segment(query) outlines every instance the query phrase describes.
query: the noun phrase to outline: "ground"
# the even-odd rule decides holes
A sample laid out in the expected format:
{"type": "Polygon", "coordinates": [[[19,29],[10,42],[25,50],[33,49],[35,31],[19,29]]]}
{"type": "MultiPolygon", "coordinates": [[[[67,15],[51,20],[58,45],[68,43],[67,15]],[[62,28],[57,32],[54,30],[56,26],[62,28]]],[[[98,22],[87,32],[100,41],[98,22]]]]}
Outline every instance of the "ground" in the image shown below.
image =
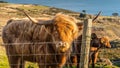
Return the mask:
{"type": "MultiPolygon", "coordinates": [[[[1,37],[1,35],[2,29],[8,20],[12,18],[22,18],[26,17],[22,12],[17,10],[19,7],[19,9],[23,9],[31,16],[35,18],[42,17],[52,17],[57,13],[61,12],[72,16],[77,18],[80,21],[78,22],[82,22],[84,20],[80,18],[79,19],[79,15],[80,13],[67,10],[61,9],[45,6],[36,5],[20,4],[14,4],[4,3],[0,3],[0,68],[9,68],[8,60],[6,54],[4,46],[2,45],[3,43],[1,37]]],[[[96,33],[99,37],[104,36],[108,36],[112,44],[112,48],[108,49],[102,49],[100,52],[100,56],[98,57],[108,58],[112,61],[113,65],[114,66],[110,66],[108,65],[105,67],[103,68],[119,68],[120,66],[120,52],[119,54],[120,50],[120,30],[119,32],[120,28],[120,19],[119,17],[115,18],[117,17],[105,16],[101,16],[97,19],[96,23],[93,24],[93,29],[92,31],[96,33]]],[[[35,64],[27,62],[26,68],[32,68],[33,66],[37,67],[37,64],[33,63],[35,64]]],[[[93,15],[87,15],[87,18],[92,18],[95,16],[93,15]]],[[[96,68],[101,68],[99,67],[104,65],[105,64],[101,65],[103,64],[98,65],[97,63],[96,68]]]]}

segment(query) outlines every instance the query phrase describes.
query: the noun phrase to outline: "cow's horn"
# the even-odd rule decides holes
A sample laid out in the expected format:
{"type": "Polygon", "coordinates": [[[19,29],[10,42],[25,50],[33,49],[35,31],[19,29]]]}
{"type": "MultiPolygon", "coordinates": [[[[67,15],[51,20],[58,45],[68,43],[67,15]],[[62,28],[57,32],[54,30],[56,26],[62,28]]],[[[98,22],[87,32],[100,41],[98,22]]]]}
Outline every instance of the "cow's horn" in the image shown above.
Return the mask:
{"type": "Polygon", "coordinates": [[[52,24],[53,22],[53,20],[49,20],[45,21],[44,20],[38,21],[31,17],[24,11],[23,12],[32,22],[37,24],[42,25],[52,24]]]}
{"type": "Polygon", "coordinates": [[[21,11],[34,23],[38,23],[38,21],[29,16],[25,11],[21,11]]]}
{"type": "Polygon", "coordinates": [[[98,17],[101,13],[101,10],[97,15],[92,21],[94,22],[98,17]]]}

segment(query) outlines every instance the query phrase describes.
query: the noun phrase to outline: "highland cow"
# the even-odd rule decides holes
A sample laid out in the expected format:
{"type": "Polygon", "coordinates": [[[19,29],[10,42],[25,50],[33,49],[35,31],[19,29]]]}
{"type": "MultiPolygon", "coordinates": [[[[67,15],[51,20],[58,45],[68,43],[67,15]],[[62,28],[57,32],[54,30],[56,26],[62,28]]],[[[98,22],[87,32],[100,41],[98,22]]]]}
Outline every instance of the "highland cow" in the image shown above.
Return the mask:
{"type": "MultiPolygon", "coordinates": [[[[90,49],[89,63],[90,64],[92,64],[92,68],[95,68],[95,64],[97,61],[98,53],[99,51],[102,47],[111,48],[111,46],[108,38],[106,37],[104,37],[98,38],[96,34],[94,33],[92,33],[91,36],[90,49]]],[[[74,45],[75,55],[73,56],[71,56],[71,61],[73,66],[77,66],[77,68],[79,68],[80,58],[81,50],[82,36],[81,34],[77,39],[73,45],[74,45]]]]}
{"type": "Polygon", "coordinates": [[[40,68],[62,68],[66,62],[68,55],[70,52],[71,46],[71,42],[72,44],[73,40],[77,38],[78,34],[78,28],[76,24],[78,22],[73,17],[66,15],[58,13],[53,19],[46,20],[42,19],[34,20],[28,16],[28,18],[31,20],[22,20],[24,19],[18,20],[12,20],[14,19],[9,20],[3,29],[2,36],[2,37],[5,47],[8,59],[10,66],[10,68],[24,68],[24,65],[25,61],[37,62],[40,68]]]}

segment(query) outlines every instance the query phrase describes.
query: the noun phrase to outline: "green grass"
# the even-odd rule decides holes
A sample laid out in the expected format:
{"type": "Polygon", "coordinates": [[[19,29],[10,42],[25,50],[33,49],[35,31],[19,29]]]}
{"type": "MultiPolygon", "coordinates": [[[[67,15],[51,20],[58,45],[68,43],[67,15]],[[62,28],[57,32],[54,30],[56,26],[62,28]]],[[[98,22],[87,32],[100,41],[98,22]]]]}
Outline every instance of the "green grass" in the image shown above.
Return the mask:
{"type": "MultiPolygon", "coordinates": [[[[0,68],[9,68],[8,60],[6,54],[5,55],[5,50],[3,46],[0,46],[0,68]]],[[[26,64],[25,68],[38,68],[38,67],[37,63],[26,62],[26,64]]],[[[108,65],[109,66],[104,66],[104,68],[119,68],[120,64],[118,63],[117,63],[112,66],[112,67],[108,65]],[[116,65],[116,66],[115,67],[115,65],[116,65]]],[[[99,64],[94,65],[97,66],[94,68],[100,68],[104,65],[101,64],[97,65],[99,64]]],[[[77,67],[73,67],[71,68],[75,68],[77,67]]],[[[63,67],[66,68],[68,67],[63,67]]],[[[70,67],[69,66],[69,68],[70,68],[70,67]]]]}
{"type": "Polygon", "coordinates": [[[25,68],[39,68],[37,64],[37,63],[26,62],[26,64],[25,68]]]}
{"type": "MultiPolygon", "coordinates": [[[[9,64],[8,61],[5,51],[4,47],[0,45],[0,68],[9,68],[9,64]]],[[[36,63],[26,62],[26,64],[25,68],[38,68],[37,64],[36,63]]]]}
{"type": "Polygon", "coordinates": [[[5,49],[1,46],[0,47],[0,68],[9,68],[8,61],[7,57],[5,53],[5,49]]]}
{"type": "MultiPolygon", "coordinates": [[[[113,66],[105,65],[107,66],[101,65],[95,65],[95,68],[120,68],[118,66],[114,66],[113,64],[113,66]]],[[[90,68],[92,68],[91,65],[90,68]]]]}
{"type": "MultiPolygon", "coordinates": [[[[25,5],[21,5],[17,7],[17,8],[24,9],[29,15],[33,17],[36,16],[38,17],[40,13],[43,14],[41,12],[50,8],[46,6],[32,5],[27,5],[29,6],[25,5]]],[[[108,49],[102,50],[101,49],[100,56],[104,56],[103,57],[111,59],[111,60],[120,59],[120,55],[119,51],[120,53],[120,48],[114,48],[112,49],[108,49]]],[[[7,19],[8,18],[14,17],[18,18],[21,17],[25,17],[25,16],[22,12],[18,11],[8,11],[10,10],[7,11],[6,9],[2,9],[1,11],[0,9],[0,14],[1,12],[0,16],[7,19]]],[[[7,56],[6,56],[4,47],[3,47],[0,45],[0,64],[0,68],[9,68],[9,66],[7,56]]],[[[38,68],[37,64],[36,63],[26,62],[26,66],[24,67],[29,68],[34,68],[32,67],[37,68],[38,68]]],[[[3,7],[14,5],[12,4],[4,3],[0,3],[0,8],[3,7]]],[[[64,11],[65,10],[58,10],[57,8],[56,12],[54,9],[54,11],[53,10],[48,12],[47,10],[48,13],[53,13],[54,12],[56,13],[64,11]]],[[[112,30],[112,29],[113,26],[116,27],[117,27],[116,30],[118,28],[119,30],[119,26],[112,25],[110,29],[110,27],[106,27],[107,29],[105,30],[112,30]]],[[[120,63],[115,63],[113,67],[114,68],[120,68],[120,63]]],[[[100,68],[102,66],[100,65],[96,65],[96,68],[100,68]]],[[[111,68],[111,66],[106,66],[103,68],[111,68]]],[[[113,18],[111,17],[106,16],[107,20],[109,18],[113,18]]],[[[1,44],[2,41],[0,36],[0,38],[0,43],[1,44]]],[[[3,22],[0,22],[0,27],[2,24],[1,23],[3,22]]],[[[16,7],[12,7],[15,8],[16,9],[16,7]]],[[[68,13],[67,10],[66,13],[68,13]]],[[[118,34],[120,33],[118,32],[117,32],[118,34]]],[[[16,3],[15,5],[17,5],[16,3]]],[[[2,18],[1,20],[3,20],[2,18]]],[[[66,66],[65,68],[67,68],[66,66]]],[[[74,66],[73,68],[75,68],[74,66]]]]}

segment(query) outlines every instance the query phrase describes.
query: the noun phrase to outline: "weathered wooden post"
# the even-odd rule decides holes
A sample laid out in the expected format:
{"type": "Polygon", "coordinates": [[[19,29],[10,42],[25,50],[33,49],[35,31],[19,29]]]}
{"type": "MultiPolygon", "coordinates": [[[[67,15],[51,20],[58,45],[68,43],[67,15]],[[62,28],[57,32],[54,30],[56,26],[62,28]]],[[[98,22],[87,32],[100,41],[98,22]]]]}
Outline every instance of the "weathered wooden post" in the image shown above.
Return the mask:
{"type": "Polygon", "coordinates": [[[93,19],[88,19],[86,20],[85,20],[83,29],[82,40],[81,51],[80,60],[79,67],[82,68],[88,68],[89,64],[88,66],[89,62],[89,54],[90,46],[91,34],[92,20],[93,19]]]}

